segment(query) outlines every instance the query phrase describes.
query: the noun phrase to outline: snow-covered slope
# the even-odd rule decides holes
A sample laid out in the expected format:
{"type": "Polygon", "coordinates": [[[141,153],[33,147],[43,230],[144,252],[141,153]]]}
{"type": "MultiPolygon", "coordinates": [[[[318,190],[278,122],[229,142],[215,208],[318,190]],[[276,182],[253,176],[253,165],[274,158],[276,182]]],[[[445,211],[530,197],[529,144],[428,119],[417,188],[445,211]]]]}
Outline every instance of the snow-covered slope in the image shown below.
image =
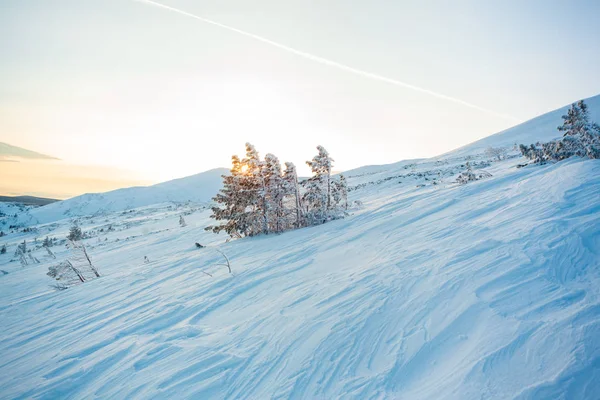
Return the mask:
{"type": "MultiPolygon", "coordinates": [[[[363,166],[343,173],[348,176],[354,177],[354,184],[369,183],[397,178],[401,179],[407,175],[418,174],[417,165],[423,166],[428,162],[432,168],[428,171],[434,171],[433,166],[437,167],[436,174],[441,171],[443,175],[449,176],[457,172],[456,165],[464,162],[466,157],[484,159],[490,158],[484,154],[486,149],[490,147],[503,148],[515,155],[520,152],[513,150],[515,144],[523,144],[528,145],[533,143],[550,141],[562,135],[556,128],[564,122],[561,117],[566,113],[570,105],[561,108],[539,116],[509,129],[492,135],[436,157],[426,160],[418,159],[401,161],[393,164],[363,166]]],[[[600,95],[584,99],[589,108],[589,115],[592,120],[600,123],[600,95]]]]}
{"type": "Polygon", "coordinates": [[[90,215],[97,215],[126,210],[158,203],[169,202],[174,202],[178,203],[190,201],[197,202],[209,202],[216,192],[220,189],[222,182],[221,174],[229,173],[227,169],[217,168],[191,176],[146,187],[136,187],[120,189],[105,193],[86,194],[32,210],[29,214],[22,216],[21,221],[29,225],[34,224],[53,222],[62,219],[90,215]]]}
{"type": "MultiPolygon", "coordinates": [[[[600,383],[600,160],[572,159],[554,164],[516,168],[521,158],[489,163],[475,145],[467,155],[475,167],[490,172],[494,177],[460,186],[452,182],[466,160],[457,154],[358,170],[350,174],[351,198],[365,203],[345,219],[286,233],[228,242],[203,230],[210,212],[179,206],[149,207],[82,221],[83,229],[94,234],[86,243],[102,278],[59,292],[49,291],[45,269],[55,261],[23,267],[0,256],[0,315],[0,398],[97,398],[324,399],[347,398],[367,399],[598,398],[600,383]],[[228,274],[216,249],[226,252],[234,273],[228,274]],[[178,227],[179,214],[186,213],[187,227],[178,227]],[[197,250],[195,241],[209,246],[197,250]]],[[[69,221],[40,227],[33,233],[15,233],[1,239],[13,252],[17,242],[46,235],[64,237],[69,221]]],[[[58,258],[64,257],[65,249],[55,247],[58,258]]],[[[33,251],[42,260],[42,249],[33,251]]]]}
{"type": "MultiPolygon", "coordinates": [[[[489,147],[507,147],[516,144],[523,144],[528,145],[538,141],[545,142],[561,137],[561,133],[557,131],[557,127],[563,123],[561,116],[566,114],[570,105],[561,108],[532,119],[516,126],[477,141],[453,151],[440,157],[451,156],[463,156],[477,152],[482,152],[489,147]]],[[[600,121],[600,95],[598,95],[584,100],[589,108],[590,118],[594,121],[600,121]]]]}

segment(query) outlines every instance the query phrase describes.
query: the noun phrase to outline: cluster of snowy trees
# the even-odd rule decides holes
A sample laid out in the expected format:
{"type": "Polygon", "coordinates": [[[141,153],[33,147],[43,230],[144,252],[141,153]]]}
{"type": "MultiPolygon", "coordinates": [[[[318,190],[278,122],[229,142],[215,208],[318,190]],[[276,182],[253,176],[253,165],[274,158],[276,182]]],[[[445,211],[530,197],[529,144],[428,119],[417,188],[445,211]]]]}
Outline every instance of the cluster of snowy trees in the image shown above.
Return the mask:
{"type": "Polygon", "coordinates": [[[268,154],[262,159],[253,145],[246,143],[246,156],[241,159],[237,156],[232,156],[232,167],[229,175],[223,175],[223,187],[213,200],[218,204],[212,208],[213,213],[211,217],[222,223],[205,228],[216,233],[224,231],[234,238],[281,232],[306,226],[321,224],[330,220],[343,217],[348,206],[347,196],[348,192],[346,180],[342,175],[332,177],[333,160],[323,146],[317,146],[318,153],[312,160],[306,162],[313,174],[309,179],[299,181],[295,165],[287,161],[283,170],[278,158],[272,154],[268,154]]]}
{"type": "Polygon", "coordinates": [[[582,100],[575,104],[572,104],[567,114],[562,116],[563,124],[557,128],[559,131],[564,132],[563,137],[559,139],[545,143],[531,144],[529,147],[522,144],[519,147],[522,154],[536,163],[543,163],[549,161],[559,161],[573,156],[586,157],[594,159],[600,159],[600,127],[597,123],[590,121],[588,109],[587,105],[582,100]]]}

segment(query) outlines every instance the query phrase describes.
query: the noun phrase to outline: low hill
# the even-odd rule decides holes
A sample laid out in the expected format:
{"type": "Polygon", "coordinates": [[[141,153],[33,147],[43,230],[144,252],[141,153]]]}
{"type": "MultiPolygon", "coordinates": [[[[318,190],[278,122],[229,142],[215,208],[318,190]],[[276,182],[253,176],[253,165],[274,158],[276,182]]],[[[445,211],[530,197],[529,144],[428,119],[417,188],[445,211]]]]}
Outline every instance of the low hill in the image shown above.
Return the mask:
{"type": "Polygon", "coordinates": [[[20,220],[28,225],[52,222],[67,218],[71,218],[89,215],[100,215],[127,210],[154,204],[166,202],[183,203],[189,201],[199,203],[209,202],[218,191],[222,185],[221,175],[228,173],[228,169],[218,168],[184,178],[177,179],[147,187],[135,187],[120,189],[104,193],[96,193],[86,194],[58,202],[33,210],[20,220]]]}

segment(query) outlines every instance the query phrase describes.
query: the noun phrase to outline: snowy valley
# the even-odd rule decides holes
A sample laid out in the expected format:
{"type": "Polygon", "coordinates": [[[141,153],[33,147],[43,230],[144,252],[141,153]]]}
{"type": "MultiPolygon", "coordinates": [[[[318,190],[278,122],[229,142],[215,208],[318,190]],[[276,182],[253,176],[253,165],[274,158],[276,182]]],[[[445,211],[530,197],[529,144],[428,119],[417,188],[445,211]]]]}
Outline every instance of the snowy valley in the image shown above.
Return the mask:
{"type": "MultiPolygon", "coordinates": [[[[8,249],[0,259],[0,398],[142,398],[315,399],[356,398],[365,399],[594,398],[600,391],[600,160],[576,157],[542,165],[528,164],[516,146],[555,139],[565,107],[438,157],[346,170],[351,207],[346,218],[287,232],[228,241],[228,236],[204,231],[211,222],[210,200],[221,186],[221,169],[150,187],[125,189],[102,194],[89,194],[37,208],[1,203],[0,244],[8,249]],[[101,277],[65,290],[53,290],[47,268],[69,255],[65,240],[74,217],[87,237],[83,241],[101,277]],[[23,265],[12,254],[24,240],[36,261],[23,265]],[[482,179],[462,185],[455,182],[468,164],[482,179]],[[41,246],[45,237],[57,240],[51,248],[54,258],[41,246]],[[486,148],[503,148],[503,157],[494,157],[486,148]],[[230,259],[232,273],[227,272],[221,251],[230,259]]],[[[600,95],[586,100],[592,120],[600,122],[600,95]]]]}

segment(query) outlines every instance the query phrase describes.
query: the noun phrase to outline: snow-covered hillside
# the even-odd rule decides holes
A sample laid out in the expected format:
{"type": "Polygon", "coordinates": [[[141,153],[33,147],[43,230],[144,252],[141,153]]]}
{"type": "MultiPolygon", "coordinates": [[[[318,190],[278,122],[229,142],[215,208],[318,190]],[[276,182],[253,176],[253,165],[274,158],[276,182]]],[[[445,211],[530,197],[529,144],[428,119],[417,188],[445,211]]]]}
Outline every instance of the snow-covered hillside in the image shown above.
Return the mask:
{"type": "MultiPolygon", "coordinates": [[[[46,269],[56,261],[44,257],[44,249],[35,249],[34,237],[66,237],[68,220],[35,226],[33,232],[17,232],[0,239],[10,249],[0,262],[0,398],[231,398],[366,399],[597,398],[600,384],[600,160],[571,159],[554,164],[516,168],[524,160],[512,152],[505,161],[493,161],[482,152],[485,147],[547,139],[545,130],[532,122],[435,159],[406,161],[386,166],[370,166],[348,172],[351,200],[361,200],[346,219],[281,234],[230,241],[202,230],[209,222],[209,211],[192,205],[157,205],[81,219],[82,229],[93,236],[85,241],[102,277],[59,293],[50,289],[46,269]],[[26,239],[41,263],[24,267],[10,260],[17,243],[26,239]],[[468,159],[477,171],[488,171],[493,177],[464,185],[453,183],[468,159]],[[217,248],[228,255],[234,274],[227,272],[217,248]],[[179,227],[178,215],[185,215],[187,227],[179,227]],[[199,250],[195,241],[208,246],[199,250]],[[537,140],[530,130],[541,133],[537,140]]],[[[558,126],[561,112],[538,120],[543,125],[558,126]]],[[[58,259],[68,251],[55,245],[58,259]]]]}
{"type": "Polygon", "coordinates": [[[146,187],[135,187],[115,190],[110,192],[86,194],[38,208],[20,216],[17,222],[28,225],[53,222],[63,219],[91,215],[100,215],[166,202],[182,203],[190,201],[198,203],[208,203],[221,186],[222,180],[221,175],[228,173],[228,169],[218,168],[191,176],[146,187]]]}
{"type": "MultiPolygon", "coordinates": [[[[449,153],[454,156],[463,156],[477,152],[482,152],[489,147],[502,147],[513,146],[515,143],[528,145],[538,141],[547,142],[562,136],[561,132],[557,131],[557,127],[563,123],[561,116],[566,114],[570,104],[561,108],[532,119],[523,123],[460,148],[449,153]]],[[[589,107],[589,112],[591,120],[596,121],[600,121],[600,95],[598,95],[584,100],[589,107]]]]}

